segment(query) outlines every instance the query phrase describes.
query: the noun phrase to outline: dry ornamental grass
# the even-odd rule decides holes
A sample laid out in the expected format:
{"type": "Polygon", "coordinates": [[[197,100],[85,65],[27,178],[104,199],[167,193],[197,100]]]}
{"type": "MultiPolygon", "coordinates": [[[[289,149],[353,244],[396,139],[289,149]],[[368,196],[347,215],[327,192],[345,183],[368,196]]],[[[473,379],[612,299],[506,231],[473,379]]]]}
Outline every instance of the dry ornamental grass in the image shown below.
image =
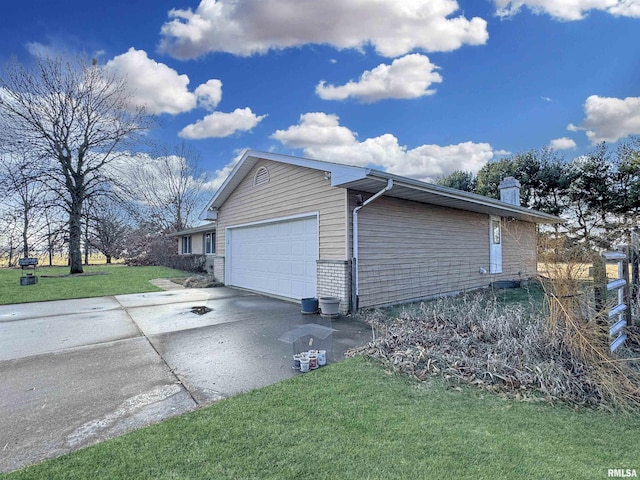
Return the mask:
{"type": "Polygon", "coordinates": [[[629,349],[611,356],[601,330],[596,322],[588,322],[581,316],[583,309],[573,297],[555,297],[547,292],[544,304],[532,297],[529,304],[516,303],[504,304],[491,292],[475,293],[407,306],[391,319],[383,310],[371,311],[364,315],[376,333],[375,341],[352,352],[380,359],[395,370],[409,374],[421,380],[437,375],[456,383],[472,384],[512,397],[530,400],[562,401],[577,405],[627,409],[640,406],[640,374],[636,362],[627,360],[634,355],[629,349]],[[579,311],[569,311],[567,305],[579,311]]]}

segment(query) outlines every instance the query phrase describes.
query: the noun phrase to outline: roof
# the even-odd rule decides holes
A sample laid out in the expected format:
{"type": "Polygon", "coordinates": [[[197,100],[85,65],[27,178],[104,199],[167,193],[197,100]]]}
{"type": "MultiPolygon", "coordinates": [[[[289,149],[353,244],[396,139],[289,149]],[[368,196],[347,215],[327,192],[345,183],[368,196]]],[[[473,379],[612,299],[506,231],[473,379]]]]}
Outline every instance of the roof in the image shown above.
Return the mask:
{"type": "Polygon", "coordinates": [[[318,160],[250,150],[246,150],[230,174],[215,194],[200,216],[201,219],[213,218],[208,212],[215,212],[226,200],[258,161],[262,159],[329,172],[332,186],[351,189],[374,194],[383,189],[390,178],[393,182],[393,188],[383,194],[386,196],[479,213],[513,218],[538,224],[560,223],[564,221],[559,217],[523,207],[510,204],[488,197],[392,174],[374,169],[340,164],[318,160]]]}
{"type": "Polygon", "coordinates": [[[189,235],[196,233],[201,233],[214,231],[216,230],[216,226],[215,222],[212,222],[196,227],[175,232],[167,235],[167,237],[173,237],[189,235]]]}

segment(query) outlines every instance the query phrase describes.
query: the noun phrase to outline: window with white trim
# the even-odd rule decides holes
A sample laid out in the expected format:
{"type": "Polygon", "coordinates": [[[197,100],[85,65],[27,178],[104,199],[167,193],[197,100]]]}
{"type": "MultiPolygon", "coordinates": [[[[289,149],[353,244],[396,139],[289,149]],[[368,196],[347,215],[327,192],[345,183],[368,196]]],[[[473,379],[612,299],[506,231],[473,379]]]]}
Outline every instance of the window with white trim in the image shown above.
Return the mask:
{"type": "Polygon", "coordinates": [[[493,219],[491,220],[492,230],[492,238],[493,236],[492,243],[495,245],[501,244],[501,223],[499,219],[493,219]]]}
{"type": "Polygon", "coordinates": [[[181,253],[184,254],[191,254],[192,250],[192,241],[191,236],[183,236],[182,239],[182,244],[181,253]]]}
{"type": "Polygon", "coordinates": [[[491,216],[489,223],[490,263],[490,272],[488,273],[495,274],[502,273],[502,241],[501,222],[501,218],[496,216],[491,216]]]}
{"type": "Polygon", "coordinates": [[[205,254],[214,254],[215,252],[215,233],[213,232],[209,232],[204,234],[204,242],[205,242],[204,246],[204,250],[205,254]]]}

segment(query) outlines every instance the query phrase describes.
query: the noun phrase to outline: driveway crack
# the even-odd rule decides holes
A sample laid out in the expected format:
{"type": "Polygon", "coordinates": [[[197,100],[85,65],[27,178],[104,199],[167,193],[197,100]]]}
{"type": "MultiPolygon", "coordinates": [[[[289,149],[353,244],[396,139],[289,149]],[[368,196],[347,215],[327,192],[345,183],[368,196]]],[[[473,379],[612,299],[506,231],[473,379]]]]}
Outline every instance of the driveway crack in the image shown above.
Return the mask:
{"type": "Polygon", "coordinates": [[[150,346],[162,361],[176,381],[187,393],[197,407],[201,406],[201,404],[196,398],[191,391],[187,386],[180,378],[173,368],[169,364],[161,353],[149,338],[139,326],[131,315],[126,307],[115,297],[114,297],[126,315],[133,324],[142,337],[144,337],[150,346]]]}

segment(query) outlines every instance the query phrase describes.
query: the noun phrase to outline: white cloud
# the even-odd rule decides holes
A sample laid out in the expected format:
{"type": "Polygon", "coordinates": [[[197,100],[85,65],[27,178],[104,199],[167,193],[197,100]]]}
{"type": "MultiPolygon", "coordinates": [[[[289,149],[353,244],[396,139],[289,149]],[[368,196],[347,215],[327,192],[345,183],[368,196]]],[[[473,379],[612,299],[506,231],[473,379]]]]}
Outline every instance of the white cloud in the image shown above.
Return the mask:
{"type": "Polygon", "coordinates": [[[220,100],[222,93],[220,80],[212,79],[196,88],[195,93],[188,90],[190,81],[187,75],[179,73],[165,64],[157,62],[149,57],[145,51],[130,48],[127,52],[117,56],[107,62],[104,68],[117,74],[125,77],[131,94],[131,102],[133,107],[145,107],[148,113],[155,114],[167,113],[176,114],[190,111],[199,105],[210,109],[214,108],[220,100]]]}
{"type": "Polygon", "coordinates": [[[589,10],[601,10],[617,16],[640,17],[640,0],[494,0],[497,10],[498,15],[504,17],[515,15],[523,6],[526,6],[535,13],[546,13],[558,19],[569,21],[578,20],[582,19],[589,10]]]}
{"type": "Polygon", "coordinates": [[[203,84],[202,84],[196,88],[195,93],[199,106],[208,110],[214,110],[221,100],[222,98],[222,82],[216,79],[212,79],[203,84]]]}
{"type": "Polygon", "coordinates": [[[133,106],[138,107],[144,106],[148,112],[153,114],[166,113],[175,114],[191,110],[196,107],[196,96],[188,90],[189,78],[186,74],[181,75],[166,65],[150,59],[145,51],[131,48],[125,53],[117,56],[107,62],[105,68],[126,77],[127,83],[131,91],[133,106]]]}
{"type": "Polygon", "coordinates": [[[305,156],[340,163],[363,166],[372,165],[392,173],[428,181],[451,173],[457,170],[476,172],[494,156],[491,146],[487,143],[464,142],[459,144],[446,146],[432,145],[424,145],[411,149],[399,144],[398,139],[392,134],[386,134],[359,142],[355,133],[340,124],[338,116],[315,112],[304,114],[300,117],[300,123],[285,130],[278,130],[271,136],[287,147],[302,149],[305,156]]]}
{"type": "Polygon", "coordinates": [[[29,53],[33,56],[38,57],[55,57],[61,53],[58,48],[50,45],[46,45],[39,42],[26,42],[25,47],[29,53]]]}
{"type": "Polygon", "coordinates": [[[230,136],[239,131],[248,131],[255,127],[267,115],[257,116],[248,107],[241,109],[239,108],[230,113],[216,112],[210,114],[193,124],[188,125],[181,130],[178,135],[183,138],[192,139],[217,138],[230,136]]]}
{"type": "Polygon", "coordinates": [[[550,148],[557,150],[563,150],[572,149],[577,146],[574,140],[567,137],[560,137],[562,138],[553,139],[550,143],[550,148]]]}
{"type": "Polygon", "coordinates": [[[567,128],[571,131],[584,130],[593,144],[601,142],[614,142],[629,135],[640,135],[640,97],[629,97],[622,99],[593,95],[588,97],[584,105],[585,118],[579,126],[569,124],[567,128]]]}
{"type": "Polygon", "coordinates": [[[277,130],[271,137],[280,141],[286,146],[293,148],[307,148],[320,147],[331,144],[337,146],[352,145],[356,140],[354,133],[347,128],[339,125],[339,116],[317,112],[302,114],[300,120],[300,124],[291,126],[286,130],[277,130]]]}
{"type": "MultiPolygon", "coordinates": [[[[190,81],[188,76],[177,72],[173,69],[148,57],[146,51],[130,48],[127,52],[115,57],[103,67],[125,77],[130,90],[132,106],[137,107],[144,106],[149,113],[156,114],[164,113],[175,114],[187,112],[199,107],[209,111],[215,110],[222,98],[222,82],[217,79],[211,79],[200,85],[192,92],[187,89],[190,81]]],[[[227,137],[239,131],[248,131],[257,125],[267,115],[257,116],[248,107],[243,109],[239,108],[230,113],[213,112],[195,123],[186,126],[178,134],[181,138],[195,139],[227,137]]]]}
{"type": "Polygon", "coordinates": [[[636,0],[619,0],[615,6],[609,8],[609,12],[614,15],[630,17],[640,18],[640,1],[636,0]]]}
{"type": "Polygon", "coordinates": [[[342,86],[327,85],[322,80],[316,87],[316,93],[325,100],[344,100],[350,97],[355,98],[367,103],[389,98],[400,99],[411,99],[434,94],[435,90],[428,88],[434,83],[442,82],[442,76],[435,71],[438,67],[430,62],[428,57],[418,54],[411,54],[394,60],[391,65],[381,64],[371,70],[365,71],[358,81],[350,81],[342,86]]]}
{"type": "Polygon", "coordinates": [[[145,107],[148,113],[156,114],[168,113],[173,115],[190,111],[197,107],[214,110],[222,98],[222,81],[215,79],[211,79],[196,88],[194,92],[189,91],[189,77],[184,74],[180,74],[170,67],[148,57],[147,52],[130,48],[127,52],[117,56],[107,62],[104,68],[125,77],[131,93],[130,101],[133,107],[145,107]]]}
{"type": "Polygon", "coordinates": [[[205,184],[206,188],[214,192],[218,190],[233,170],[242,157],[245,150],[241,148],[241,150],[236,151],[236,157],[222,168],[215,171],[214,174],[214,178],[205,184]]]}
{"type": "Polygon", "coordinates": [[[463,15],[453,16],[460,8],[455,0],[378,0],[374,2],[359,0],[202,0],[195,11],[191,9],[174,9],[169,12],[170,20],[162,26],[160,50],[180,59],[197,58],[210,52],[223,51],[242,56],[265,53],[272,49],[281,49],[309,44],[328,44],[339,49],[352,48],[357,50],[371,44],[382,56],[393,58],[406,54],[415,49],[430,51],[452,51],[466,44],[473,45],[485,44],[488,38],[487,22],[478,16],[468,20],[463,15]]]}

